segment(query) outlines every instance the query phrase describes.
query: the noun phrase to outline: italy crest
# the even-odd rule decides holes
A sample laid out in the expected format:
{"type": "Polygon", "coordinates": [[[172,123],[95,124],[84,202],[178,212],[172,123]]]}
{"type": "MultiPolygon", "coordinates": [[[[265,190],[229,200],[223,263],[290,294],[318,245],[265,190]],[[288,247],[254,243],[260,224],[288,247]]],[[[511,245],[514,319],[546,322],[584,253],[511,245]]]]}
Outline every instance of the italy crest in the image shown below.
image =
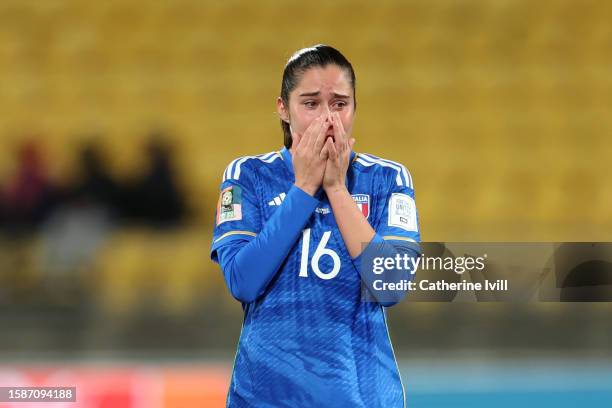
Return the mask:
{"type": "Polygon", "coordinates": [[[355,202],[356,202],[357,206],[360,210],[366,219],[368,218],[370,209],[370,196],[367,194],[353,194],[352,197],[355,202]]]}

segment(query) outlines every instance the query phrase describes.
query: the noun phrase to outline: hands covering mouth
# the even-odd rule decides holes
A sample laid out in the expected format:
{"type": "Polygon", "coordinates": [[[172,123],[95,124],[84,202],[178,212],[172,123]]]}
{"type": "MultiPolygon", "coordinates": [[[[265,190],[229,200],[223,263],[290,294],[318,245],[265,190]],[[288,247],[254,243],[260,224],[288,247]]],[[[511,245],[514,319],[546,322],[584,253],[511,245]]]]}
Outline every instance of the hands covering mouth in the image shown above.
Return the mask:
{"type": "Polygon", "coordinates": [[[349,163],[350,153],[356,140],[345,131],[338,111],[330,114],[324,113],[314,120],[303,134],[298,133],[294,134],[293,159],[294,170],[296,179],[296,185],[313,196],[319,187],[323,187],[326,191],[331,189],[345,186],[345,179],[349,163]]]}

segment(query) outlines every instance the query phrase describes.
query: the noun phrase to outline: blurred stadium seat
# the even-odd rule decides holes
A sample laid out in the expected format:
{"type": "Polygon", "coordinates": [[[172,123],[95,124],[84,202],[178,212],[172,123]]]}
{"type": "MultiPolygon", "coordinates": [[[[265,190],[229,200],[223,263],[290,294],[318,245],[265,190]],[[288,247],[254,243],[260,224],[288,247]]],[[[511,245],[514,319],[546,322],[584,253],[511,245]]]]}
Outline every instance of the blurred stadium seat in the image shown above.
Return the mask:
{"type": "Polygon", "coordinates": [[[35,5],[9,0],[0,5],[4,25],[0,33],[0,69],[6,80],[0,101],[4,119],[0,123],[0,132],[10,140],[2,145],[2,175],[10,171],[10,148],[23,133],[41,130],[59,173],[68,175],[77,134],[91,126],[102,128],[103,142],[112,153],[116,173],[127,173],[139,164],[138,146],[147,126],[161,121],[175,131],[181,169],[199,220],[209,224],[219,176],[225,164],[235,156],[278,148],[282,142],[272,104],[279,88],[282,65],[293,49],[318,41],[336,43],[354,62],[358,76],[359,117],[355,131],[359,148],[406,163],[415,176],[425,239],[525,238],[547,240],[604,235],[612,221],[606,198],[611,195],[605,158],[611,153],[610,120],[603,115],[610,104],[610,30],[605,17],[612,9],[606,3],[561,1],[539,6],[523,0],[500,2],[474,1],[469,3],[384,1],[371,8],[367,3],[321,3],[315,20],[308,11],[311,5],[288,2],[281,13],[275,2],[217,4],[188,0],[172,2],[113,1],[92,5],[70,0],[35,5]],[[283,12],[303,16],[306,31],[293,31],[283,12]]]}

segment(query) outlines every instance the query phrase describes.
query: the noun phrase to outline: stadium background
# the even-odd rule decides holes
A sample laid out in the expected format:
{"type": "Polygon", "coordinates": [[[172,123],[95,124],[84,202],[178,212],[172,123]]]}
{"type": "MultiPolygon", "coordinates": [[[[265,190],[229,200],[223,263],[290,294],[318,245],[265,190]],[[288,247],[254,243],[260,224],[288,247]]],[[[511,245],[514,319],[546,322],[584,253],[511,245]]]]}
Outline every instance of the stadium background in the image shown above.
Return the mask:
{"type": "MultiPolygon", "coordinates": [[[[413,173],[423,241],[610,241],[612,237],[611,185],[612,129],[612,5],[598,1],[447,1],[227,2],[110,0],[105,2],[3,0],[0,4],[0,222],[0,385],[78,382],[82,407],[158,406],[222,406],[241,323],[241,307],[227,293],[218,267],[207,259],[221,172],[234,157],[280,149],[282,137],[274,106],[285,61],[296,49],[321,42],[336,46],[353,62],[357,76],[356,149],[404,163],[413,173]],[[140,210],[157,206],[144,217],[140,210]]],[[[400,363],[410,406],[481,406],[537,402],[538,406],[572,406],[575,397],[596,405],[612,393],[612,310],[608,303],[404,303],[390,310],[390,331],[400,363]]]]}

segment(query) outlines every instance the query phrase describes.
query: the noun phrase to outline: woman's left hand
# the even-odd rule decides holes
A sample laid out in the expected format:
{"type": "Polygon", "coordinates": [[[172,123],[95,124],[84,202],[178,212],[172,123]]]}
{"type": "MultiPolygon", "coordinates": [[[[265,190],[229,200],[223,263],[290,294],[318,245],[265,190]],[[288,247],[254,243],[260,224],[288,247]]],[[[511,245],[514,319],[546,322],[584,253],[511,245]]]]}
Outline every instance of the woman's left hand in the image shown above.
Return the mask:
{"type": "Polygon", "coordinates": [[[322,185],[325,191],[331,191],[340,188],[346,188],[345,184],[345,180],[350,158],[350,154],[356,140],[346,133],[343,126],[338,113],[334,112],[331,116],[334,133],[334,141],[331,137],[326,140],[323,150],[327,150],[328,156],[322,185]]]}

